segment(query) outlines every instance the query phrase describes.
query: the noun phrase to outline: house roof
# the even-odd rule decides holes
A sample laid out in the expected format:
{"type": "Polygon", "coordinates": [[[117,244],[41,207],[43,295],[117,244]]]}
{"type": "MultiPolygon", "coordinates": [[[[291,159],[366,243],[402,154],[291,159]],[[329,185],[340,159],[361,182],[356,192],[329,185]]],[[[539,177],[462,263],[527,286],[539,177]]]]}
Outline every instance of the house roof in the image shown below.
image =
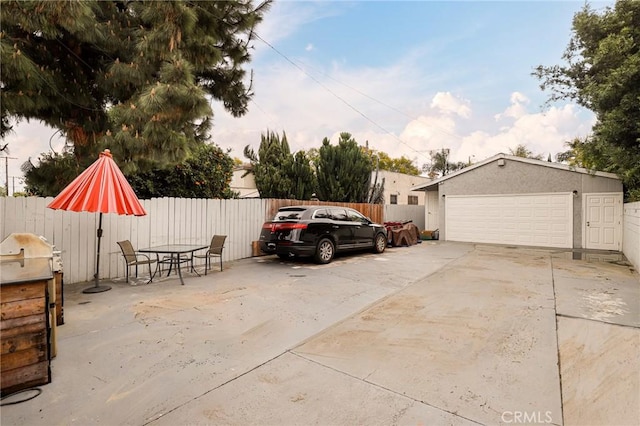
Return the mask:
{"type": "Polygon", "coordinates": [[[526,158],[499,153],[482,161],[454,172],[450,174],[426,183],[413,186],[410,190],[417,191],[426,191],[444,181],[476,169],[499,159],[503,159],[545,167],[567,171],[620,180],[618,176],[612,173],[593,171],[588,169],[566,165],[564,164],[526,158]]]}

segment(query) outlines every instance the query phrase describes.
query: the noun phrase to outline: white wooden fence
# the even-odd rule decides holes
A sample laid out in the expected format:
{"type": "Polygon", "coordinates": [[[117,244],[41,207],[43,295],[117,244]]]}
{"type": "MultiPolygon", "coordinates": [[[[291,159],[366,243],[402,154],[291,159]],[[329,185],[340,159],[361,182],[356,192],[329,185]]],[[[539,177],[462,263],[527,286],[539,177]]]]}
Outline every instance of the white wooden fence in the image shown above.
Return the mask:
{"type": "MultiPolygon", "coordinates": [[[[136,248],[175,243],[208,245],[214,233],[227,235],[222,261],[229,261],[252,256],[251,242],[258,239],[261,227],[265,219],[267,200],[255,199],[231,200],[161,198],[141,201],[147,212],[146,216],[138,217],[103,214],[100,266],[100,278],[114,278],[124,276],[124,265],[117,241],[129,239],[136,248]]],[[[53,198],[23,197],[0,197],[0,231],[3,239],[13,232],[42,235],[62,253],[65,283],[91,281],[95,272],[98,221],[100,215],[92,213],[79,213],[47,209],[46,206],[53,198]]]]}
{"type": "MultiPolygon", "coordinates": [[[[123,260],[117,241],[130,239],[135,249],[164,244],[209,244],[213,234],[227,235],[223,257],[224,262],[252,256],[252,242],[258,239],[263,222],[268,219],[270,199],[195,199],[158,198],[141,201],[148,215],[140,217],[104,214],[102,223],[103,235],[101,239],[100,278],[114,278],[123,277],[125,273],[123,260]]],[[[64,268],[64,278],[66,283],[91,281],[95,272],[99,214],[81,213],[53,210],[45,208],[54,198],[24,197],[0,197],[0,241],[12,233],[32,233],[44,237],[61,252],[64,268]]],[[[409,206],[391,205],[384,208],[385,220],[394,221],[413,220],[417,225],[424,222],[424,206],[409,206]]]]}
{"type": "Polygon", "coordinates": [[[640,202],[636,202],[632,203],[628,203],[624,205],[623,243],[623,252],[628,260],[632,263],[637,271],[640,271],[640,202]]]}

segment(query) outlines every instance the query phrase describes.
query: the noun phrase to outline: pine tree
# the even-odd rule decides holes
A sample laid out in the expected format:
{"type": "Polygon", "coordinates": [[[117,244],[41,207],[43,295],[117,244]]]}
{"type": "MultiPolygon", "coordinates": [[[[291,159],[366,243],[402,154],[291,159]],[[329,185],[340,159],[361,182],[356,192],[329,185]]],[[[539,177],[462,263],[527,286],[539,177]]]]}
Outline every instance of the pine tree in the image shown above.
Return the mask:
{"type": "Polygon", "coordinates": [[[255,179],[256,187],[260,194],[261,198],[293,198],[292,193],[293,185],[289,173],[293,163],[293,157],[290,151],[285,132],[282,133],[282,138],[276,133],[267,130],[266,134],[262,134],[259,148],[257,154],[247,145],[244,150],[245,157],[249,159],[252,165],[252,169],[255,179]]]}
{"type": "Polygon", "coordinates": [[[195,148],[207,140],[213,114],[209,99],[217,100],[234,116],[244,115],[251,96],[251,87],[245,84],[246,73],[243,67],[250,61],[249,51],[255,29],[272,1],[266,0],[255,7],[250,0],[192,2],[174,1],[141,1],[135,2],[80,0],[76,1],[3,1],[0,16],[2,35],[0,39],[2,123],[2,137],[8,130],[10,120],[37,119],[59,130],[72,143],[77,161],[86,166],[95,160],[99,151],[108,145],[124,172],[159,164],[176,163],[186,159],[195,148]]]}
{"type": "Polygon", "coordinates": [[[350,133],[342,132],[337,146],[331,145],[329,139],[325,138],[319,151],[319,157],[316,166],[316,174],[318,181],[318,195],[321,200],[329,201],[362,203],[368,201],[371,182],[372,163],[371,159],[352,137],[350,133]]]}
{"type": "Polygon", "coordinates": [[[290,179],[292,180],[292,188],[291,192],[292,198],[299,200],[309,200],[315,192],[317,187],[317,183],[315,174],[308,157],[305,151],[298,151],[294,157],[291,170],[289,172],[290,179]]]}

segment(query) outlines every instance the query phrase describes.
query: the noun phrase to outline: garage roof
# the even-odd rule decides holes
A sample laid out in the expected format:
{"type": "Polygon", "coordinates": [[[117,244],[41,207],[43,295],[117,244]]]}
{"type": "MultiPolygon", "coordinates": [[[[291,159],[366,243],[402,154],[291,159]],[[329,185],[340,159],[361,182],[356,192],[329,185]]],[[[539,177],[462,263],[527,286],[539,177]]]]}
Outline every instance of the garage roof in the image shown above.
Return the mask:
{"type": "Polygon", "coordinates": [[[416,185],[410,189],[414,191],[424,191],[435,190],[440,183],[447,180],[468,172],[492,162],[500,159],[504,159],[546,167],[573,172],[615,179],[620,180],[618,176],[612,173],[593,171],[588,169],[566,165],[564,164],[526,158],[501,153],[450,174],[423,184],[416,185]]]}

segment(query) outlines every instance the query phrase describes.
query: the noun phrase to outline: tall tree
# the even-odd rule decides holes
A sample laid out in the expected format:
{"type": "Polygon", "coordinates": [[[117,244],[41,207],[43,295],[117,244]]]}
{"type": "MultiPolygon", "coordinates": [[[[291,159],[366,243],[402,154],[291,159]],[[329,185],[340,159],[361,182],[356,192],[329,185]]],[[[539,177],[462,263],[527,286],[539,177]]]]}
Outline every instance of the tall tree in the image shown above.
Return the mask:
{"type": "Polygon", "coordinates": [[[292,198],[293,184],[290,178],[290,170],[294,161],[293,156],[290,151],[285,132],[280,136],[276,133],[267,130],[266,134],[262,134],[259,148],[257,153],[247,145],[244,149],[244,155],[251,163],[257,189],[260,193],[261,198],[292,198]]]}
{"type": "Polygon", "coordinates": [[[309,157],[305,151],[298,151],[294,156],[290,151],[286,135],[284,131],[281,137],[275,133],[269,131],[261,136],[261,141],[257,155],[247,144],[244,150],[244,156],[250,160],[253,169],[247,173],[253,173],[257,188],[262,198],[279,198],[305,200],[310,199],[316,188],[316,178],[309,157]]]}
{"type": "Polygon", "coordinates": [[[452,172],[466,167],[469,164],[461,162],[449,162],[450,149],[444,148],[438,150],[434,150],[430,152],[431,161],[427,164],[423,165],[423,171],[428,173],[428,176],[433,179],[445,176],[452,172]]]}
{"type": "Polygon", "coordinates": [[[182,163],[164,168],[136,172],[126,177],[139,198],[165,197],[223,199],[233,198],[237,196],[230,188],[230,183],[232,178],[234,162],[232,158],[219,147],[212,144],[206,144],[196,147],[192,156],[182,163]]]}
{"type": "Polygon", "coordinates": [[[594,11],[588,4],[574,16],[571,39],[562,57],[566,65],[538,66],[533,74],[540,80],[542,89],[552,91],[548,102],[569,99],[593,111],[596,115],[597,121],[593,128],[593,135],[580,147],[586,155],[593,160],[592,166],[600,170],[617,173],[623,181],[628,199],[640,199],[640,101],[640,32],[640,2],[631,0],[618,0],[613,7],[607,7],[601,12],[594,11]]]}
{"type": "Polygon", "coordinates": [[[530,150],[523,144],[519,144],[514,148],[508,148],[511,155],[524,158],[528,158],[538,160],[543,160],[543,154],[535,154],[530,150]]]}
{"type": "Polygon", "coordinates": [[[54,152],[44,153],[39,157],[39,164],[37,168],[31,161],[31,159],[21,165],[21,169],[25,176],[25,191],[32,196],[40,196],[44,197],[57,195],[76,177],[81,173],[84,168],[79,165],[76,159],[71,152],[65,151],[59,154],[54,152]]]}
{"type": "MultiPolygon", "coordinates": [[[[218,146],[210,144],[204,144],[197,147],[188,159],[178,164],[162,168],[157,168],[125,174],[127,178],[137,196],[141,198],[164,197],[207,198],[233,198],[234,194],[229,187],[233,171],[233,159],[218,146]]],[[[64,152],[60,154],[46,153],[41,155],[39,167],[34,167],[29,161],[22,166],[22,170],[25,175],[25,189],[30,195],[41,196],[54,196],[61,192],[82,170],[72,153],[64,152]]]]}
{"type": "Polygon", "coordinates": [[[311,165],[310,160],[305,151],[299,151],[295,154],[289,174],[292,184],[291,194],[293,199],[302,200],[309,200],[315,192],[317,187],[317,180],[313,169],[311,165]]]}
{"type": "Polygon", "coordinates": [[[265,0],[256,7],[248,0],[192,2],[178,1],[3,1],[0,10],[0,38],[2,125],[2,137],[8,131],[10,119],[37,119],[59,130],[74,146],[73,152],[79,164],[84,167],[92,162],[103,147],[108,146],[121,162],[123,171],[127,172],[157,164],[177,163],[185,160],[196,147],[206,141],[213,114],[209,99],[217,100],[234,116],[244,115],[252,94],[245,82],[245,67],[250,59],[249,52],[255,29],[272,1],[265,0]]]}
{"type": "Polygon", "coordinates": [[[573,140],[565,143],[565,145],[569,148],[567,151],[561,152],[556,155],[556,159],[558,162],[565,163],[571,166],[590,169],[594,168],[594,163],[593,159],[589,157],[589,153],[585,149],[586,144],[589,143],[587,137],[583,140],[579,138],[574,138],[573,140]]]}
{"type": "Polygon", "coordinates": [[[316,174],[318,181],[318,197],[324,201],[349,202],[368,202],[371,182],[372,162],[370,156],[365,153],[365,149],[359,146],[349,133],[342,132],[337,145],[331,145],[328,138],[325,137],[319,150],[319,157],[316,166],[316,174]]]}
{"type": "Polygon", "coordinates": [[[415,165],[412,160],[404,156],[397,158],[391,158],[387,153],[380,151],[372,151],[372,156],[376,157],[376,162],[380,170],[384,170],[394,172],[412,175],[416,176],[420,174],[420,170],[415,165]]]}

